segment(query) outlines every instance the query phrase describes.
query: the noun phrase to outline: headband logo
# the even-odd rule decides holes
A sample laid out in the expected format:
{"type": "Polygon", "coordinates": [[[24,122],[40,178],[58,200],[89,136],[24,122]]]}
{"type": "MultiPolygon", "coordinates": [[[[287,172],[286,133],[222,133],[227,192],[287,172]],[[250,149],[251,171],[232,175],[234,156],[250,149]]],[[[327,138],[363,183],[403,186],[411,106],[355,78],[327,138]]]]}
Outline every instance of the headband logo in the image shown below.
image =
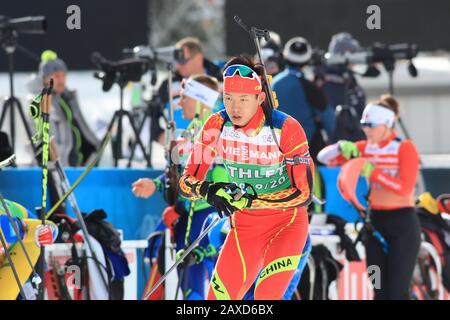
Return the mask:
{"type": "Polygon", "coordinates": [[[249,67],[241,65],[234,65],[227,68],[224,72],[224,84],[223,88],[224,92],[231,92],[251,94],[257,94],[261,93],[262,89],[261,81],[258,75],[252,70],[249,67]]]}
{"type": "Polygon", "coordinates": [[[234,80],[230,80],[230,89],[232,90],[236,90],[240,91],[244,89],[244,85],[242,81],[238,80],[239,81],[234,80]]]}

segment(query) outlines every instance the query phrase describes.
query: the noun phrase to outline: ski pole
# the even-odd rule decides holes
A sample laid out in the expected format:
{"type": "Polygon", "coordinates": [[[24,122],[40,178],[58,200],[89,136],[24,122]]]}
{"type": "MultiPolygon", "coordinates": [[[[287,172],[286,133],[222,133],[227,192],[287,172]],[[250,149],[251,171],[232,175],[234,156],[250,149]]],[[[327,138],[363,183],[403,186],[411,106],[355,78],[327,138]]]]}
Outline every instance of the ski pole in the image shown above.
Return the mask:
{"type": "Polygon", "coordinates": [[[3,232],[0,228],[0,241],[5,251],[5,254],[12,271],[15,279],[17,283],[20,293],[24,300],[27,300],[21,283],[18,274],[7,247],[6,240],[3,234],[3,232]]]}
{"type": "Polygon", "coordinates": [[[42,140],[43,144],[42,149],[42,202],[41,207],[43,213],[41,217],[43,225],[46,219],[45,216],[47,197],[48,171],[49,144],[49,118],[51,103],[51,96],[53,88],[53,79],[50,79],[49,86],[46,90],[45,95],[41,103],[41,108],[42,112],[41,115],[43,124],[42,127],[42,140]]]}
{"type": "MultiPolygon", "coordinates": [[[[95,264],[102,279],[105,287],[109,290],[108,282],[106,280],[103,272],[99,265],[99,261],[96,254],[93,249],[93,247],[89,238],[89,233],[85,222],[77,202],[74,193],[69,193],[68,198],[69,202],[80,224],[81,230],[84,235],[85,240],[87,245],[87,253],[91,255],[96,263],[95,264]]],[[[59,174],[61,186],[64,192],[67,193],[70,188],[69,181],[61,164],[55,141],[52,136],[50,143],[50,158],[54,163],[58,176],[59,174]]]]}
{"type": "MultiPolygon", "coordinates": [[[[379,231],[375,229],[375,228],[371,222],[370,215],[370,210],[368,206],[368,211],[367,213],[361,210],[357,210],[363,222],[363,226],[359,232],[359,233],[354,243],[355,246],[362,238],[362,233],[364,229],[366,229],[368,233],[369,231],[373,237],[378,240],[382,247],[384,253],[387,254],[389,250],[389,246],[386,240],[379,231]]],[[[371,191],[371,188],[369,188],[367,199],[369,202],[369,195],[371,191]]],[[[356,208],[358,207],[352,202],[354,201],[350,201],[352,205],[356,208]]]]}
{"type": "Polygon", "coordinates": [[[326,201],[318,198],[317,196],[313,195],[312,196],[312,200],[315,204],[322,205],[326,203],[326,201]]]}
{"type": "Polygon", "coordinates": [[[156,290],[164,281],[171,272],[178,267],[189,254],[209,232],[220,220],[221,219],[218,215],[212,222],[193,242],[183,253],[180,257],[169,269],[155,284],[148,294],[144,296],[143,300],[147,300],[156,290]]]}
{"type": "MultiPolygon", "coordinates": [[[[42,170],[42,200],[41,207],[39,211],[42,224],[45,225],[46,215],[45,217],[47,197],[48,175],[48,167],[49,145],[49,134],[50,122],[49,122],[53,84],[54,84],[53,79],[50,79],[48,87],[44,88],[42,99],[40,103],[41,111],[41,117],[42,125],[41,129],[42,137],[42,158],[41,162],[42,170]]],[[[45,274],[45,246],[42,246],[40,252],[39,263],[37,267],[40,273],[40,282],[45,274]]],[[[42,300],[44,299],[45,290],[45,286],[42,286],[39,290],[38,298],[42,300]]],[[[38,280],[35,276],[32,280],[38,280]]]]}
{"type": "Polygon", "coordinates": [[[96,164],[100,159],[106,146],[109,142],[111,138],[111,132],[109,132],[105,138],[101,147],[97,152],[96,156],[92,160],[70,188],[59,200],[48,212],[46,216],[47,220],[55,211],[67,198],[75,189],[81,182],[84,178],[96,164]]]}
{"type": "Polygon", "coordinates": [[[376,229],[375,228],[371,221],[371,215],[370,200],[369,196],[371,192],[372,189],[369,185],[369,188],[367,196],[368,206],[367,213],[365,219],[365,225],[366,223],[368,229],[377,240],[378,240],[382,247],[384,253],[387,254],[389,250],[389,246],[386,240],[382,234],[376,229]]]}

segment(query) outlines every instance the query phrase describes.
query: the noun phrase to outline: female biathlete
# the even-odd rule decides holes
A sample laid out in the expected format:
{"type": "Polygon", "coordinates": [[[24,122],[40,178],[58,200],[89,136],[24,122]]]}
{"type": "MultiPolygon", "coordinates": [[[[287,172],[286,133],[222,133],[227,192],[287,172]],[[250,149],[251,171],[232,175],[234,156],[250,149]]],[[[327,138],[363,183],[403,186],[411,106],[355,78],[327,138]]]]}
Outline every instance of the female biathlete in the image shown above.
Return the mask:
{"type": "Polygon", "coordinates": [[[379,266],[381,274],[381,280],[380,287],[375,287],[375,299],[391,299],[396,300],[409,298],[409,288],[420,245],[420,223],[414,208],[414,190],[419,166],[418,153],[414,144],[409,140],[400,139],[393,128],[395,120],[399,113],[399,104],[391,95],[384,95],[379,100],[367,105],[362,115],[361,124],[368,139],[354,143],[347,141],[342,141],[324,148],[318,155],[318,161],[328,165],[339,165],[351,158],[362,156],[370,161],[363,167],[361,175],[367,178],[370,184],[369,207],[373,225],[382,235],[388,243],[388,253],[384,254],[382,246],[378,240],[370,236],[366,244],[367,266],[379,266]]]}
{"type": "Polygon", "coordinates": [[[217,208],[220,214],[230,216],[231,227],[219,256],[209,288],[208,299],[242,299],[258,275],[254,295],[256,299],[281,299],[298,265],[308,233],[308,219],[306,207],[311,201],[313,163],[309,154],[307,141],[301,125],[293,118],[277,110],[271,110],[271,117],[266,119],[262,104],[266,97],[262,91],[261,78],[262,66],[256,65],[247,57],[232,58],[225,66],[223,87],[225,110],[213,114],[206,122],[194,147],[180,181],[181,193],[192,200],[202,198],[217,208]],[[216,157],[222,160],[232,183],[215,183],[204,179],[211,164],[216,157]],[[236,185],[246,187],[250,190],[241,197],[236,192],[236,185]]]}

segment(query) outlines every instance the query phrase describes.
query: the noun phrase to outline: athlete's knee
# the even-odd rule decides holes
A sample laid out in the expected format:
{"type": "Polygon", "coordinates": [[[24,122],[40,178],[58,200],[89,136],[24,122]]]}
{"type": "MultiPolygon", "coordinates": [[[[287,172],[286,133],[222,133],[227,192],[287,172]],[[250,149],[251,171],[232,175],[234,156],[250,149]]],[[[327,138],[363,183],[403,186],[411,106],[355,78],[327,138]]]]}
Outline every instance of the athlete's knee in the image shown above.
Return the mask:
{"type": "Polygon", "coordinates": [[[210,282],[208,292],[208,300],[231,300],[232,298],[224,284],[220,278],[217,271],[214,271],[213,275],[210,282]]]}
{"type": "Polygon", "coordinates": [[[299,264],[300,259],[300,255],[296,256],[289,256],[283,257],[273,260],[264,267],[259,276],[256,283],[255,295],[255,299],[281,299],[286,291],[299,264]]]}
{"type": "Polygon", "coordinates": [[[301,277],[301,271],[298,269],[294,271],[294,274],[284,294],[282,299],[285,300],[290,300],[300,281],[301,277]]]}

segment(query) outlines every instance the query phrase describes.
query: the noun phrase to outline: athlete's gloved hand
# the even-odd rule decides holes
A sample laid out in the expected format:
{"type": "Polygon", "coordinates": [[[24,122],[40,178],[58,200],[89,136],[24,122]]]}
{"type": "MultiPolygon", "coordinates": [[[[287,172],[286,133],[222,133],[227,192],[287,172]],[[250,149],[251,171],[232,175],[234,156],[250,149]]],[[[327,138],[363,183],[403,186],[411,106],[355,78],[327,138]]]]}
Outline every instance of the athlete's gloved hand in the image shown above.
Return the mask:
{"type": "Polygon", "coordinates": [[[242,195],[241,189],[234,183],[215,183],[204,181],[200,188],[200,195],[207,200],[207,202],[216,208],[220,217],[223,218],[224,215],[229,216],[236,211],[251,207],[252,200],[257,196],[253,195],[250,195],[246,193],[242,195]],[[238,194],[240,198],[238,200],[238,194]]]}
{"type": "Polygon", "coordinates": [[[361,176],[365,177],[369,181],[372,174],[372,173],[375,168],[374,164],[370,162],[366,162],[362,168],[361,171],[361,176]]]}
{"type": "Polygon", "coordinates": [[[218,252],[215,246],[211,244],[207,244],[209,245],[204,249],[205,251],[205,257],[209,257],[214,256],[218,254],[218,252]]]}
{"type": "Polygon", "coordinates": [[[355,158],[360,156],[360,153],[355,143],[350,141],[342,140],[340,141],[339,142],[339,148],[343,157],[348,160],[352,158],[355,158]]]}
{"type": "MultiPolygon", "coordinates": [[[[186,267],[195,264],[199,264],[203,261],[206,256],[206,251],[203,247],[199,246],[197,246],[185,257],[183,262],[181,264],[182,267],[186,267]]],[[[176,254],[176,259],[179,260],[184,252],[185,252],[185,249],[180,249],[176,254]]]]}
{"type": "MultiPolygon", "coordinates": [[[[184,262],[181,262],[179,266],[182,268],[195,264],[195,259],[191,250],[191,253],[186,256],[183,261],[184,262]]],[[[176,254],[176,260],[178,261],[184,253],[185,251],[185,249],[180,249],[176,254]]]]}
{"type": "Polygon", "coordinates": [[[192,250],[191,255],[193,255],[195,260],[195,263],[199,264],[200,263],[205,259],[206,255],[206,251],[203,247],[199,246],[192,250]]]}

